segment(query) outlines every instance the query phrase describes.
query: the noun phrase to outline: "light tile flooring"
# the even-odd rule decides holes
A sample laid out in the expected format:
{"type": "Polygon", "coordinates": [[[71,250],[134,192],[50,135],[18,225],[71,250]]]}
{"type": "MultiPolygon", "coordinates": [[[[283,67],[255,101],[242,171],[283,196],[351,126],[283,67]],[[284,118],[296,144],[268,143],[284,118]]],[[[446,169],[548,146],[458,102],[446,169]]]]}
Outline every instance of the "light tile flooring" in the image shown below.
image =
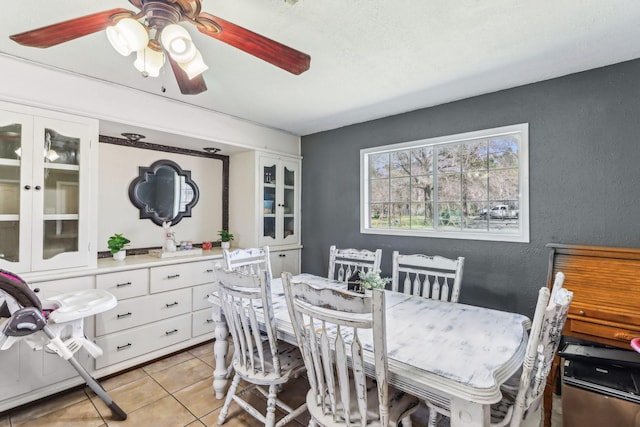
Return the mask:
{"type": "MultiPolygon", "coordinates": [[[[124,422],[112,421],[109,409],[88,387],[70,392],[13,410],[0,416],[0,427],[33,426],[51,427],[58,426],[71,427],[140,426],[166,427],[183,426],[215,426],[224,401],[215,399],[212,389],[212,373],[214,365],[213,345],[208,343],[100,382],[110,396],[129,416],[124,422]]],[[[308,387],[306,378],[300,377],[287,384],[279,395],[282,400],[294,407],[302,404],[308,387]]],[[[234,402],[231,406],[225,426],[232,427],[257,427],[262,425],[238,407],[234,402]]],[[[267,401],[257,392],[252,391],[242,396],[258,409],[264,411],[267,401]]],[[[561,407],[561,402],[557,398],[554,403],[554,417],[551,427],[562,427],[561,416],[557,409],[561,407]]],[[[413,417],[413,426],[425,427],[427,413],[419,410],[413,417]]],[[[291,427],[307,426],[309,414],[304,414],[286,426],[291,427]]],[[[277,420],[284,415],[277,412],[277,420]]]]}

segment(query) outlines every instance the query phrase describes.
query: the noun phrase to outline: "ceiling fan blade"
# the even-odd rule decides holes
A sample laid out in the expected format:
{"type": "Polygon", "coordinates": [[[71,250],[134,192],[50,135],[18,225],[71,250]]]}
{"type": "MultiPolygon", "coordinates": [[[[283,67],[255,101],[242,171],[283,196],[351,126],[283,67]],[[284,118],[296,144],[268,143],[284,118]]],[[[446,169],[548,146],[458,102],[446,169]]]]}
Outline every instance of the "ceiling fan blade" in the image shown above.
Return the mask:
{"type": "Polygon", "coordinates": [[[166,55],[177,81],[179,87],[182,94],[187,95],[195,95],[203,92],[207,90],[207,87],[202,74],[190,79],[184,70],[180,67],[178,63],[169,56],[171,55],[166,55]]]}
{"type": "Polygon", "coordinates": [[[204,12],[198,15],[197,20],[205,24],[196,26],[200,32],[244,51],[263,60],[281,68],[291,73],[298,75],[308,70],[310,65],[310,56],[306,54],[220,18],[204,12]],[[213,22],[214,26],[210,29],[206,24],[207,20],[213,22]],[[221,31],[214,28],[216,25],[220,27],[221,31]]]}
{"type": "Polygon", "coordinates": [[[135,13],[125,9],[117,8],[77,18],[28,31],[10,36],[11,39],[22,45],[31,47],[46,48],[103,30],[108,26],[113,24],[113,18],[119,15],[133,16],[135,13]]]}

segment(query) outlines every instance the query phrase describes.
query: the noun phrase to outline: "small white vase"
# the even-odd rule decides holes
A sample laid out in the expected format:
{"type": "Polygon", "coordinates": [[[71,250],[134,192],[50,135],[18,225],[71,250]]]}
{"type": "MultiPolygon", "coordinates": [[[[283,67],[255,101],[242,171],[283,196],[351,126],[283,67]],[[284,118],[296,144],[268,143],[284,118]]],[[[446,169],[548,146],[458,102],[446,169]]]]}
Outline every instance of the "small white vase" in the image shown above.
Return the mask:
{"type": "Polygon", "coordinates": [[[228,241],[224,242],[221,242],[221,248],[224,249],[229,249],[230,247],[230,242],[228,241]]]}
{"type": "Polygon", "coordinates": [[[117,261],[121,261],[125,259],[126,257],[126,250],[122,250],[118,252],[113,254],[113,259],[117,261]]]}

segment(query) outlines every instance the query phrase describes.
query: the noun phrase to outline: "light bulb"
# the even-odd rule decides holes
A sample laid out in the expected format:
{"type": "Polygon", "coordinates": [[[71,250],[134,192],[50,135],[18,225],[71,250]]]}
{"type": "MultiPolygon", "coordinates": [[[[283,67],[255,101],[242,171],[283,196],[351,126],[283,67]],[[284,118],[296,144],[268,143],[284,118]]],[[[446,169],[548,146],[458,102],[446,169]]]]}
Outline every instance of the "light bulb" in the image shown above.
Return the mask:
{"type": "Polygon", "coordinates": [[[124,18],[117,22],[116,26],[110,26],[106,28],[106,33],[109,41],[116,51],[122,55],[127,56],[133,52],[141,50],[148,44],[149,40],[147,29],[141,23],[134,19],[130,18],[124,18]]]}

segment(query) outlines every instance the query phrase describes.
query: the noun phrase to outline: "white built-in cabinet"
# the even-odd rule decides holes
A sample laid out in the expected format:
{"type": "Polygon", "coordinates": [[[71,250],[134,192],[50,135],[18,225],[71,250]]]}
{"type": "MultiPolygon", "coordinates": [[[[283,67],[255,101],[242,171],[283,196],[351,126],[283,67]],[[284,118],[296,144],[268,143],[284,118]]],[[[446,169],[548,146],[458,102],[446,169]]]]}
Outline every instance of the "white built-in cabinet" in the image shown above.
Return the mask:
{"type": "Polygon", "coordinates": [[[300,205],[301,161],[299,157],[252,151],[232,155],[230,159],[230,230],[236,235],[232,245],[241,248],[270,246],[272,270],[274,277],[278,277],[281,271],[288,271],[294,274],[300,273],[300,205]]]}
{"type": "Polygon", "coordinates": [[[259,246],[280,246],[300,242],[299,233],[299,174],[300,164],[299,160],[295,160],[280,156],[259,155],[259,193],[261,197],[262,209],[258,209],[259,223],[261,227],[258,240],[259,246]]]}
{"type": "Polygon", "coordinates": [[[19,273],[67,268],[96,266],[96,250],[92,232],[95,228],[96,212],[96,182],[98,124],[97,120],[23,106],[0,102],[0,201],[0,268],[19,273]]]}
{"type": "Polygon", "coordinates": [[[300,249],[290,249],[288,250],[282,250],[270,251],[270,256],[272,275],[275,278],[279,278],[283,272],[289,272],[293,274],[298,274],[300,270],[300,249]]]}
{"type": "MultiPolygon", "coordinates": [[[[207,299],[216,290],[215,270],[223,264],[219,250],[217,255],[198,256],[168,261],[146,255],[130,256],[123,262],[117,262],[109,258],[99,260],[96,269],[73,273],[58,273],[64,279],[46,280],[45,274],[26,276],[30,287],[39,289],[39,295],[42,300],[57,294],[83,289],[103,289],[115,295],[119,303],[113,309],[85,319],[84,333],[103,349],[104,354],[95,360],[82,349],[75,356],[95,378],[99,378],[134,367],[214,338],[215,323],[213,314],[216,309],[207,299]]],[[[0,351],[0,412],[61,391],[84,382],[69,363],[55,354],[34,350],[21,341],[8,350],[0,351]]]]}
{"type": "MultiPolygon", "coordinates": [[[[13,345],[10,349],[0,352],[0,412],[19,404],[42,397],[47,394],[39,394],[46,390],[53,385],[59,390],[83,383],[76,370],[66,361],[54,353],[43,350],[35,351],[23,341],[13,345]]],[[[38,295],[43,300],[58,294],[80,290],[93,288],[94,276],[84,276],[57,280],[51,280],[39,282],[33,286],[39,290],[38,295]]],[[[93,369],[92,358],[83,349],[73,356],[87,369],[93,369]]],[[[93,336],[93,319],[89,318],[85,323],[85,333],[90,340],[93,336]]]]}

